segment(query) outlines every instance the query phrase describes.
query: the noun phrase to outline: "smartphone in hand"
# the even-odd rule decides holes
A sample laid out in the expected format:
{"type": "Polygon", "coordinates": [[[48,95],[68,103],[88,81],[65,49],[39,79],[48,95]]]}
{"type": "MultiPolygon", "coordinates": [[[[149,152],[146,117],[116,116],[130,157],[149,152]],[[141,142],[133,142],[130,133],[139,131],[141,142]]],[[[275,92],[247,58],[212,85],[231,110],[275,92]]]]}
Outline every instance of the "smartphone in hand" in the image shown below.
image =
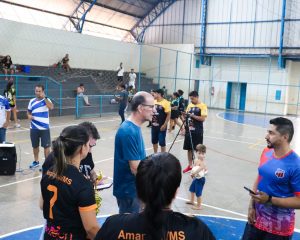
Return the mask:
{"type": "Polygon", "coordinates": [[[245,191],[246,190],[250,193],[256,195],[256,193],[249,188],[244,186],[245,191]]]}

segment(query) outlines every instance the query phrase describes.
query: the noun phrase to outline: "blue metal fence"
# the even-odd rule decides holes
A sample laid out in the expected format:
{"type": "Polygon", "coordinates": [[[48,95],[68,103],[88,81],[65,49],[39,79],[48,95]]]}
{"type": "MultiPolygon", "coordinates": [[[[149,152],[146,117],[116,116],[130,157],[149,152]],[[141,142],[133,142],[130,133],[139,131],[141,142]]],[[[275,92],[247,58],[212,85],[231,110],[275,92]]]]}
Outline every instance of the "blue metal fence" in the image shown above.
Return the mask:
{"type": "Polygon", "coordinates": [[[62,85],[53,79],[49,77],[41,76],[16,75],[10,75],[6,76],[4,75],[0,75],[0,88],[3,92],[6,87],[7,82],[4,78],[8,77],[8,79],[13,79],[16,91],[16,98],[19,99],[30,98],[34,98],[35,94],[34,90],[36,85],[39,84],[43,85],[45,88],[45,93],[51,100],[59,109],[59,115],[61,115],[62,107],[62,85]]]}

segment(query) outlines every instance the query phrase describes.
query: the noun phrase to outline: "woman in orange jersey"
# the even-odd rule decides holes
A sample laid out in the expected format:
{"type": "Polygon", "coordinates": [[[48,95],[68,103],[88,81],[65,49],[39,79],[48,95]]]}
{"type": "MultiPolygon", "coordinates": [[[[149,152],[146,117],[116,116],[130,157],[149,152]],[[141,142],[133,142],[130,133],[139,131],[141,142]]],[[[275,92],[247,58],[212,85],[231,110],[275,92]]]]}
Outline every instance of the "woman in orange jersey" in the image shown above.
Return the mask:
{"type": "Polygon", "coordinates": [[[55,163],[53,167],[48,170],[41,180],[41,191],[42,193],[40,206],[43,211],[44,218],[47,220],[44,236],[44,240],[57,239],[69,240],[94,239],[99,227],[96,218],[96,206],[93,187],[91,182],[84,177],[79,171],[80,161],[86,157],[89,151],[89,136],[85,128],[81,126],[70,126],[65,128],[57,139],[53,143],[53,150],[55,158],[55,163]]]}

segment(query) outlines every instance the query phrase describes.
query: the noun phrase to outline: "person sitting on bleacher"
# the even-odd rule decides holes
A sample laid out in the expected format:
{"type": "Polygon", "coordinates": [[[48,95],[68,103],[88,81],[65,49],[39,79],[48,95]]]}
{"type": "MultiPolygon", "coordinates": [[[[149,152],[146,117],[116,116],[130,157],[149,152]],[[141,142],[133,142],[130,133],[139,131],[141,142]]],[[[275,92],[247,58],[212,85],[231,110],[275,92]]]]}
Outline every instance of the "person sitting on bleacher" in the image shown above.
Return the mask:
{"type": "MultiPolygon", "coordinates": [[[[7,75],[8,73],[13,74],[14,74],[14,66],[12,62],[11,57],[8,55],[2,59],[1,64],[4,74],[6,75],[5,79],[7,82],[8,78],[7,75]]],[[[10,80],[13,80],[11,76],[10,80]]]]}
{"type": "Polygon", "coordinates": [[[70,69],[69,60],[69,54],[66,54],[64,58],[63,58],[61,62],[62,62],[62,66],[65,71],[68,72],[69,72],[71,68],[70,69]]]}
{"type": "Polygon", "coordinates": [[[89,103],[88,96],[84,95],[85,89],[84,85],[85,84],[81,83],[80,84],[77,88],[77,94],[78,96],[83,98],[85,105],[90,106],[91,104],[89,103]]]}

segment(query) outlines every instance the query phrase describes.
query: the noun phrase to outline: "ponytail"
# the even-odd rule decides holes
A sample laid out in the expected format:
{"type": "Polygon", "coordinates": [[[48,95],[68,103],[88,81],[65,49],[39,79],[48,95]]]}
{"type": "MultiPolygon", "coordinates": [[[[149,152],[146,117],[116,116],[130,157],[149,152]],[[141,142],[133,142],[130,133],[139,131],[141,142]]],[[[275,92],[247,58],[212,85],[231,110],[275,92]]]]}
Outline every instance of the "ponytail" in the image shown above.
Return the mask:
{"type": "Polygon", "coordinates": [[[180,184],[181,180],[181,167],[178,159],[171,154],[167,153],[160,153],[149,156],[145,160],[140,162],[136,177],[136,184],[138,197],[144,202],[145,206],[146,229],[147,239],[156,240],[166,239],[167,231],[167,217],[164,211],[171,203],[175,196],[176,191],[180,184]]]}
{"type": "Polygon", "coordinates": [[[83,126],[70,126],[63,129],[63,130],[61,134],[53,143],[53,150],[55,159],[54,170],[56,177],[61,177],[67,165],[68,163],[69,165],[68,159],[78,152],[76,151],[89,141],[89,136],[86,130],[83,126]]]}

